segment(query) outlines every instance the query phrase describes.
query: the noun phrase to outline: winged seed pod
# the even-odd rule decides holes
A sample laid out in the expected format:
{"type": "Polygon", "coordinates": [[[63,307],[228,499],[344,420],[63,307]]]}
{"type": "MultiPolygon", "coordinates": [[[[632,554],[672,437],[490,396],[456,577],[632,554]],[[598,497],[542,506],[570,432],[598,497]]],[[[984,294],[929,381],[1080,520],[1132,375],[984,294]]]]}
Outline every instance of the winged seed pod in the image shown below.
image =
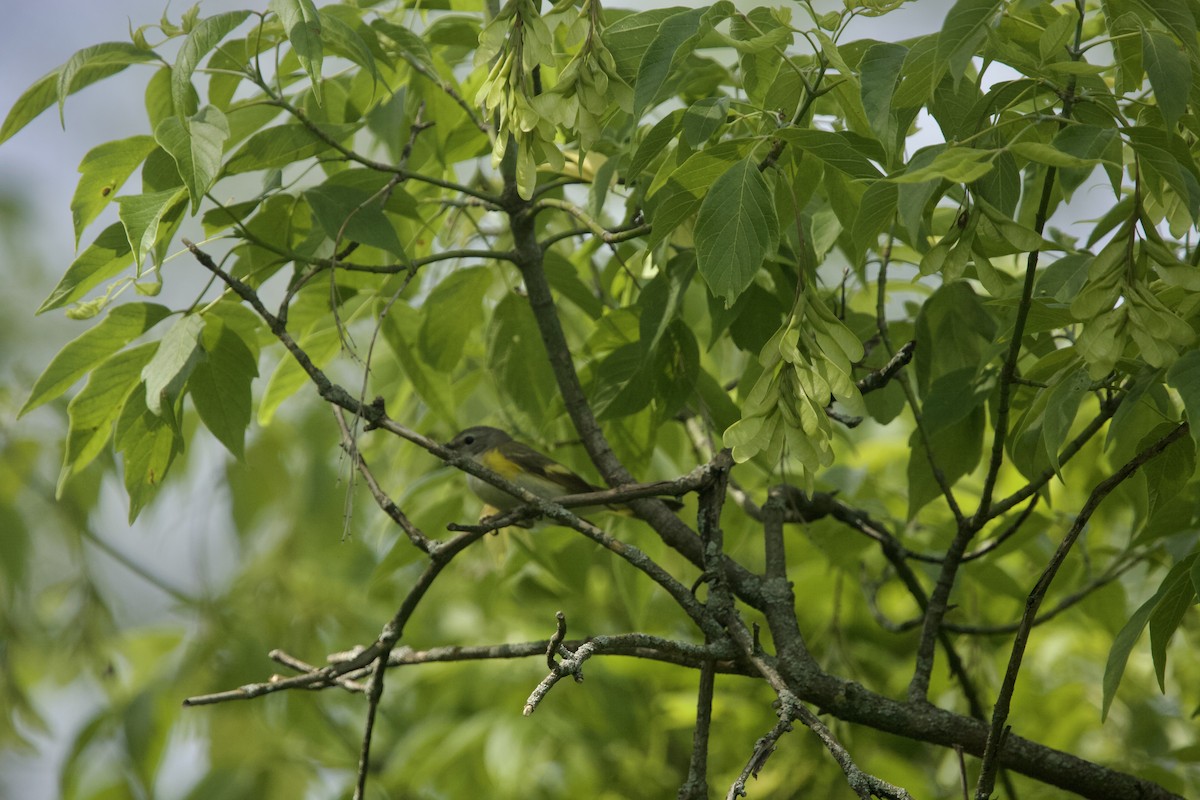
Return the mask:
{"type": "Polygon", "coordinates": [[[811,482],[814,470],[832,463],[832,426],[824,410],[836,398],[852,413],[861,414],[863,407],[861,395],[850,374],[853,364],[863,357],[863,348],[855,335],[833,313],[811,286],[797,296],[790,316],[761,349],[758,360],[763,369],[743,402],[743,417],[724,432],[724,444],[732,448],[735,461],[741,462],[761,455],[772,464],[781,456],[783,440],[787,442],[787,456],[799,463],[806,483],[811,482]],[[783,439],[774,434],[782,427],[783,439]]]}

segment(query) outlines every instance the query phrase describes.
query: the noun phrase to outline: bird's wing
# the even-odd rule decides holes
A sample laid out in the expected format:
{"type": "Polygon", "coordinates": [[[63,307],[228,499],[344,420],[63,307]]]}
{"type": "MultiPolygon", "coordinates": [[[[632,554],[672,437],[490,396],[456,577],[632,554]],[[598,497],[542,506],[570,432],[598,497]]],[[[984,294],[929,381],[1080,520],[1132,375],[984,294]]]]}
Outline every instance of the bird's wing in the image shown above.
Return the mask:
{"type": "MultiPolygon", "coordinates": [[[[502,443],[497,449],[504,458],[495,458],[498,462],[504,460],[518,465],[521,472],[532,478],[545,480],[559,488],[555,494],[578,494],[601,491],[601,488],[593,485],[565,466],[532,448],[516,441],[502,443]]],[[[496,469],[502,474],[511,471],[516,475],[518,471],[508,464],[505,469],[496,469]]]]}

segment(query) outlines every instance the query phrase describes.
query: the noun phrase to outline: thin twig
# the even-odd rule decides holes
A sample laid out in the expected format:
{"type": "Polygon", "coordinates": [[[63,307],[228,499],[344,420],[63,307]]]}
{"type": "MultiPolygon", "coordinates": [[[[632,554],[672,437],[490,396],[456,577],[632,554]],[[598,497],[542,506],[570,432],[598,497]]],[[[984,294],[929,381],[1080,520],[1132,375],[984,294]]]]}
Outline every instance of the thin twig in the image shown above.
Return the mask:
{"type": "Polygon", "coordinates": [[[1000,765],[998,757],[1003,734],[1006,729],[1011,702],[1026,646],[1039,609],[1057,573],[1094,512],[1105,498],[1146,463],[1159,455],[1173,443],[1188,434],[1189,426],[1185,421],[1139,452],[1112,475],[1095,486],[1027,598],[1025,609],[1013,644],[1007,669],[995,705],[976,790],[976,799],[983,800],[991,796],[997,771],[1000,765]]]}
{"type": "MultiPolygon", "coordinates": [[[[607,244],[615,244],[647,234],[652,230],[650,224],[644,223],[621,229],[610,231],[579,206],[569,201],[557,198],[541,198],[533,203],[531,211],[535,212],[542,209],[551,208],[564,211],[574,217],[586,227],[588,231],[598,239],[607,244]]],[[[543,242],[543,247],[549,246],[543,242]]]]}
{"type": "Polygon", "coordinates": [[[757,778],[759,773],[765,765],[767,760],[775,751],[777,743],[782,736],[793,729],[790,719],[781,714],[779,720],[767,734],[757,740],[752,753],[741,773],[731,786],[726,795],[726,800],[734,800],[747,795],[745,788],[747,780],[751,777],[757,778]]]}
{"type": "Polygon", "coordinates": [[[409,538],[413,545],[423,552],[429,554],[434,547],[434,541],[420,530],[382,489],[353,440],[354,435],[345,419],[343,409],[334,407],[333,412],[342,436],[342,448],[349,454],[377,504],[409,538]]]}
{"type": "Polygon", "coordinates": [[[500,200],[489,193],[466,186],[365,157],[344,145],[311,120],[303,110],[292,105],[280,95],[275,94],[267,85],[260,86],[269,96],[268,102],[281,108],[296,119],[318,139],[341,154],[344,158],[376,171],[398,174],[403,179],[410,179],[431,185],[457,193],[474,197],[494,207],[498,206],[500,200]]]}

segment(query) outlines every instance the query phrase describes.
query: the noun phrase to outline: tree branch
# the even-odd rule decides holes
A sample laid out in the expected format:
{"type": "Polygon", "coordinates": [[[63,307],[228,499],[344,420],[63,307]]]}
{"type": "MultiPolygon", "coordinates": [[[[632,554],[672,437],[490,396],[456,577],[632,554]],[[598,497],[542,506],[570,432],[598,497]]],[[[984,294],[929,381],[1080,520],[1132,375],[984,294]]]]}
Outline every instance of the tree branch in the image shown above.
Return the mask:
{"type": "Polygon", "coordinates": [[[435,186],[453,192],[473,197],[495,208],[499,206],[499,199],[485,192],[466,186],[408,170],[404,168],[367,158],[344,145],[311,120],[303,110],[292,105],[281,96],[276,94],[266,83],[260,83],[259,87],[268,95],[270,103],[281,108],[300,122],[310,133],[349,160],[376,171],[396,174],[402,180],[413,180],[435,186]]]}
{"type": "Polygon", "coordinates": [[[996,772],[999,767],[999,753],[1007,723],[1011,701],[1024,652],[1039,609],[1052,582],[1078,537],[1101,502],[1116,488],[1135,473],[1146,463],[1160,454],[1174,442],[1187,434],[1189,427],[1185,421],[1137,454],[1112,475],[1098,484],[1091,493],[1027,598],[1026,605],[1013,645],[1004,680],[996,701],[976,791],[976,800],[987,800],[993,789],[996,772]]]}
{"type": "MultiPolygon", "coordinates": [[[[1028,252],[1026,270],[1008,352],[1000,373],[997,405],[991,454],[973,527],[977,531],[991,512],[992,496],[1003,461],[1011,407],[1011,392],[1014,380],[1017,376],[1024,330],[1032,304],[1032,298],[1040,250],[1028,252]]],[[[1049,207],[1054,191],[1057,168],[1048,165],[1043,181],[1042,191],[1034,221],[1034,231],[1041,237],[1049,215],[1049,207]]],[[[1061,96],[1063,104],[1058,126],[1061,130],[1073,113],[1077,78],[1072,74],[1061,96]]],[[[1083,33],[1082,27],[1084,12],[1082,0],[1076,0],[1078,16],[1075,33],[1075,47],[1068,50],[1071,61],[1078,61],[1082,55],[1079,49],[1083,33]]]]}
{"type": "Polygon", "coordinates": [[[712,705],[715,683],[716,663],[710,659],[701,665],[698,685],[696,722],[693,731],[693,743],[687,776],[677,795],[677,800],[708,800],[707,770],[708,746],[712,722],[712,705]]]}
{"type": "Polygon", "coordinates": [[[915,340],[911,340],[900,347],[883,367],[870,373],[857,381],[856,385],[861,394],[866,394],[884,387],[895,377],[898,372],[912,360],[916,346],[915,340]]]}
{"type": "Polygon", "coordinates": [[[415,525],[411,521],[403,511],[382,489],[355,443],[353,435],[343,415],[342,409],[334,407],[334,415],[341,433],[343,450],[350,456],[377,504],[409,538],[413,545],[426,554],[430,553],[435,546],[434,542],[415,525]]]}
{"type": "MultiPolygon", "coordinates": [[[[780,705],[778,712],[781,723],[788,725],[793,719],[799,719],[820,739],[842,769],[851,787],[860,798],[868,800],[872,797],[891,798],[898,800],[912,800],[907,792],[861,770],[825,724],[801,700],[777,668],[777,664],[787,663],[787,658],[775,659],[768,657],[756,647],[754,639],[735,610],[731,608],[723,616],[722,623],[750,661],[778,694],[780,705]]],[[[732,787],[730,796],[734,796],[732,787]]]]}
{"type": "MultiPolygon", "coordinates": [[[[1074,439],[1065,446],[1059,455],[1060,467],[1074,457],[1091,438],[1114,416],[1124,399],[1124,395],[1114,395],[1101,402],[1099,412],[1074,439]]],[[[1005,499],[993,503],[987,518],[992,519],[1008,511],[1016,505],[1033,496],[1048,484],[1057,474],[1053,469],[1048,467],[1042,473],[1005,499]]]]}

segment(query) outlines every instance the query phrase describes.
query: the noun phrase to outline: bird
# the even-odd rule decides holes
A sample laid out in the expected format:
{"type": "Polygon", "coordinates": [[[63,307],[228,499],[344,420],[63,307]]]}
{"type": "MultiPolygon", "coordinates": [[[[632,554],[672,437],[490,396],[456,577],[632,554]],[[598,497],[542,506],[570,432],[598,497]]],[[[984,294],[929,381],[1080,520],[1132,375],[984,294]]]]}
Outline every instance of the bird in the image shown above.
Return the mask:
{"type": "MultiPolygon", "coordinates": [[[[540,497],[552,500],[562,496],[603,491],[603,487],[592,484],[567,467],[529,446],[514,439],[504,430],[488,426],[474,426],[463,430],[444,446],[460,456],[467,456],[513,483],[540,497]]],[[[490,516],[490,510],[505,513],[523,504],[521,500],[469,473],[467,479],[468,486],[486,505],[483,516],[490,516]]],[[[666,501],[675,509],[682,506],[677,500],[666,501]]]]}

